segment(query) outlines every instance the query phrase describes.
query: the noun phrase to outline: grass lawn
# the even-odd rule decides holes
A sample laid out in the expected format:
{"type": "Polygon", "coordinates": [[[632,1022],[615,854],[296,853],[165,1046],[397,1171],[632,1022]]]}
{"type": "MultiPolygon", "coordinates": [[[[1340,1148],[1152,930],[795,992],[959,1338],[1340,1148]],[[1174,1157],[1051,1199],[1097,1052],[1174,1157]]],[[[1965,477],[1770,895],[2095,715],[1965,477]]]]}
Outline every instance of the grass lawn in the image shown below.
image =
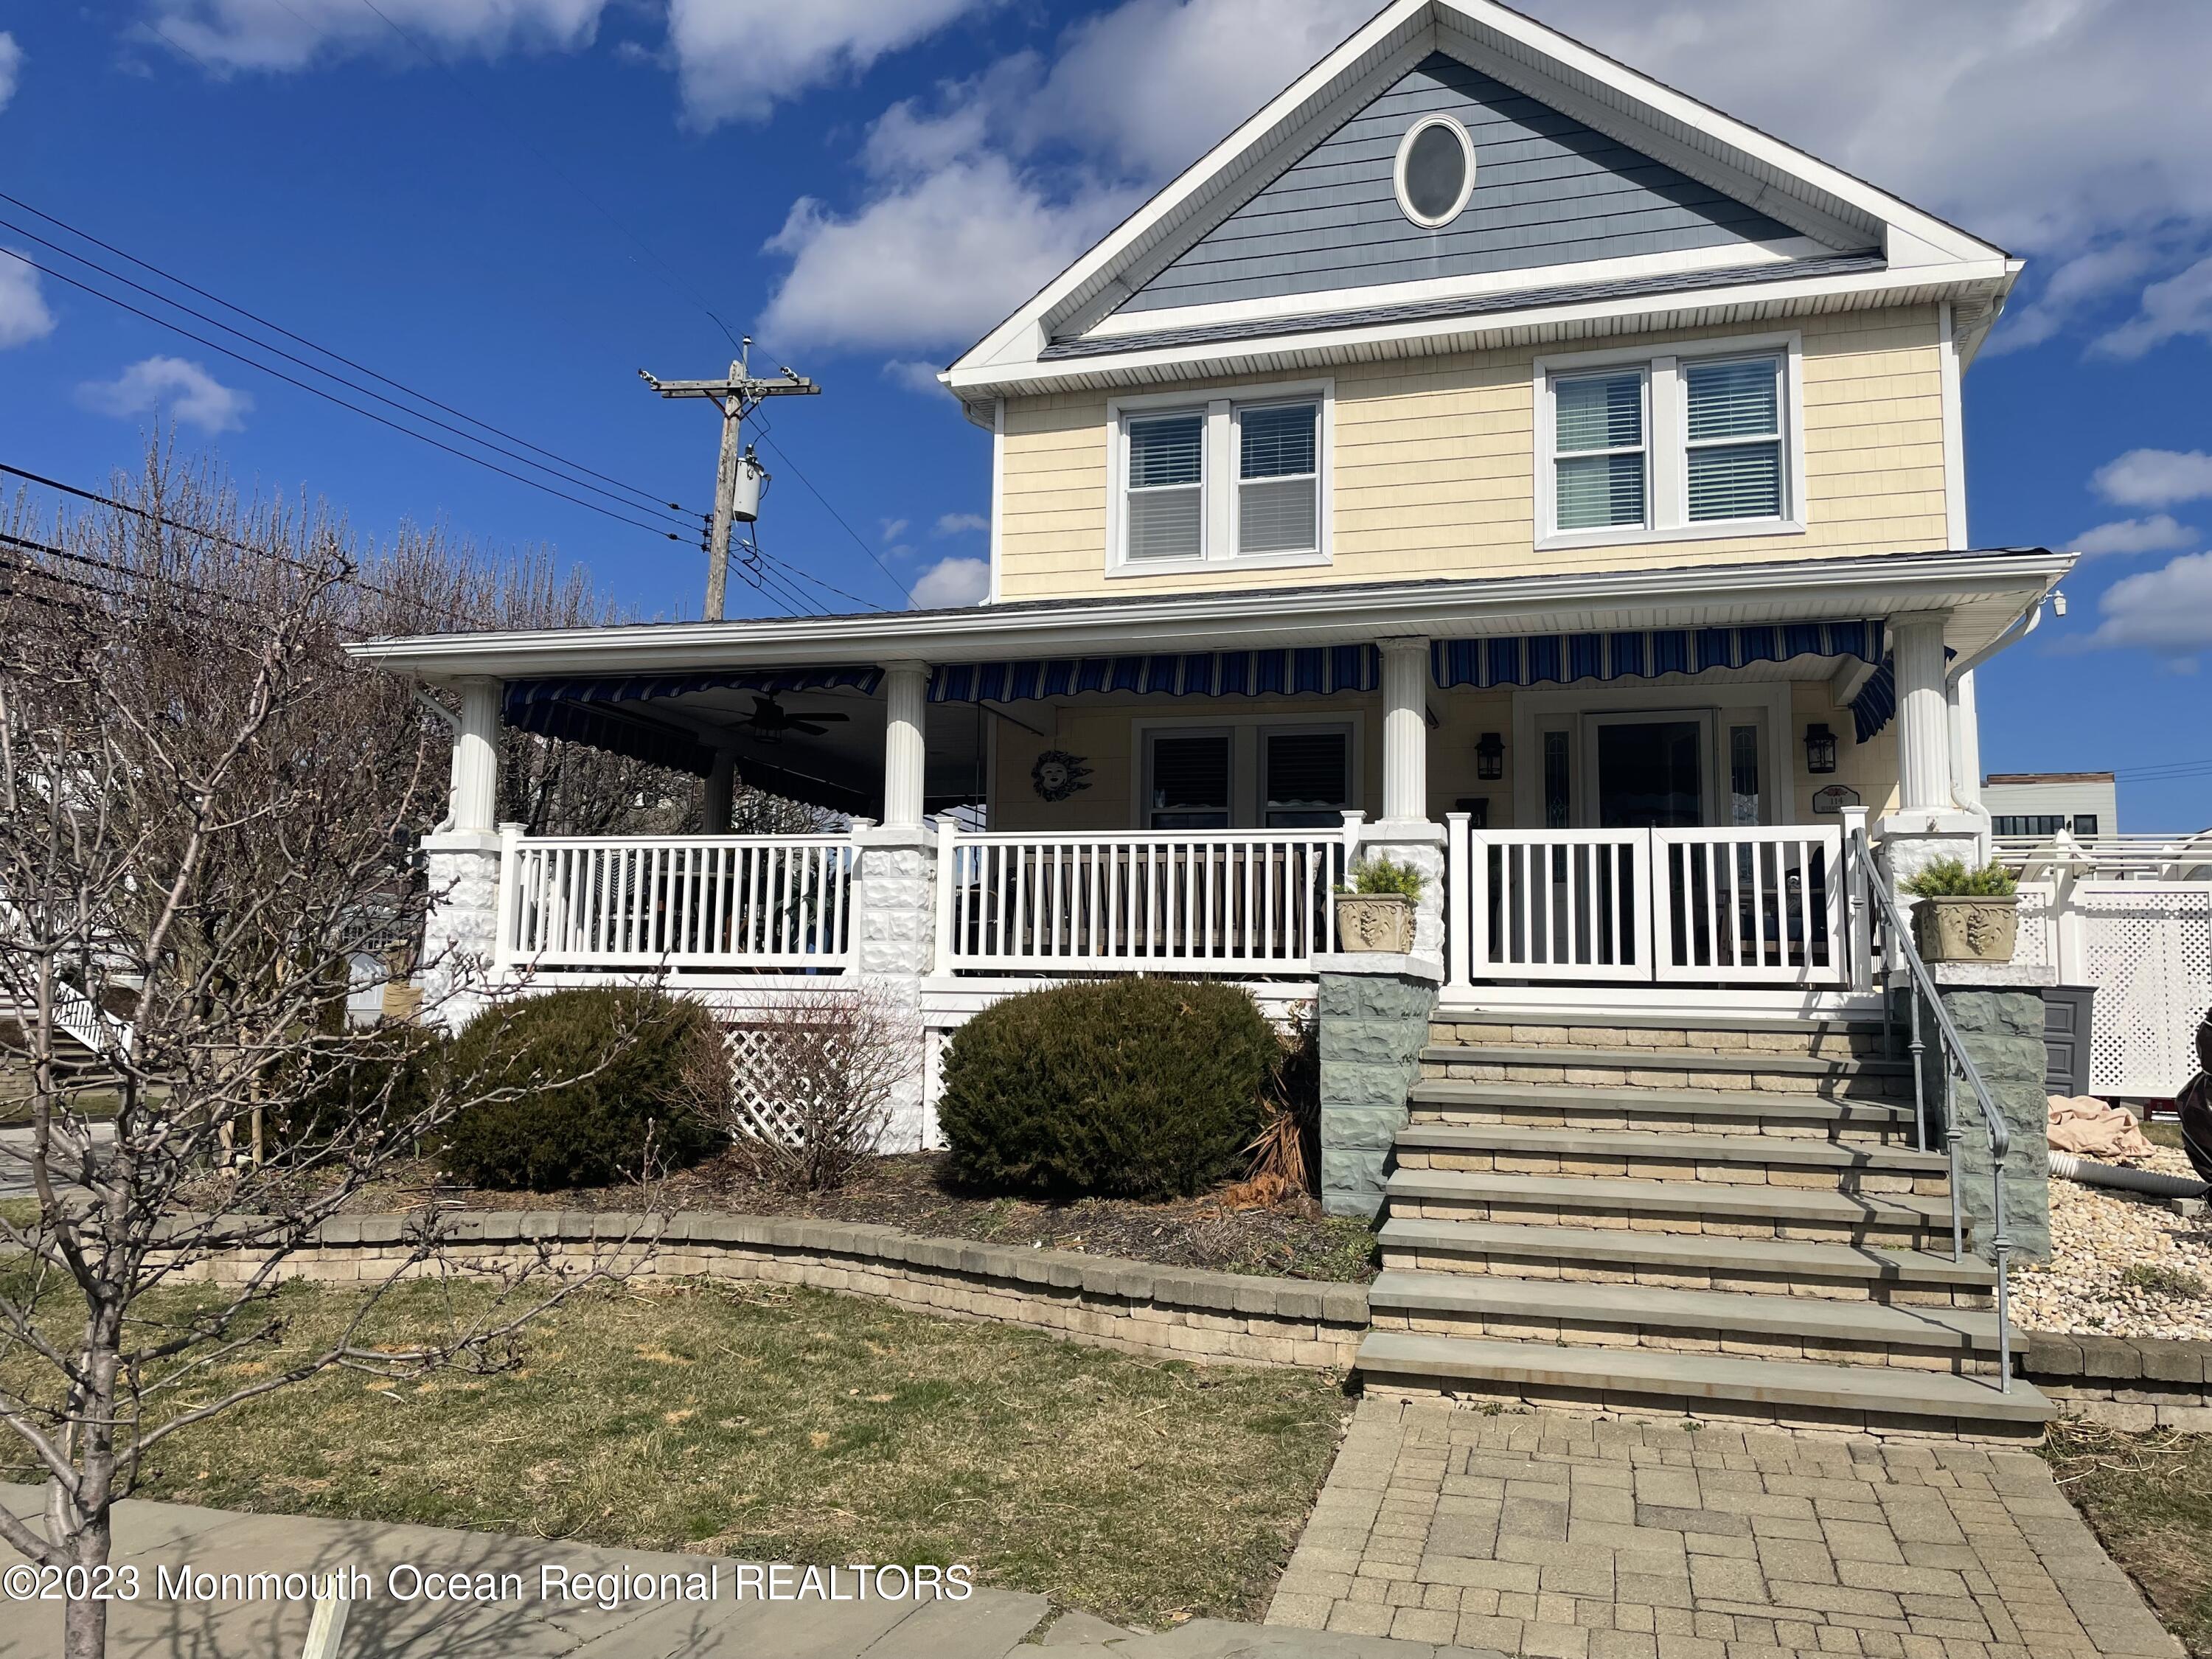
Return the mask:
{"type": "MultiPolygon", "coordinates": [[[[449,1374],[413,1385],[333,1372],[181,1434],[162,1449],[144,1494],[239,1509],[422,1522],[611,1544],[810,1562],[969,1562],[982,1583],[1040,1592],[1121,1623],[1162,1626],[1184,1616],[1257,1617],[1331,1462],[1347,1406],[1336,1380],[1306,1373],[1152,1362],[981,1324],[939,1319],[830,1293],[698,1282],[592,1293],[531,1326],[520,1368],[492,1377],[449,1374]]],[[[353,1293],[294,1285],[282,1292],[289,1347],[330,1329],[352,1304],[353,1293]]],[[[419,1283],[393,1294],[380,1314],[382,1341],[446,1316],[446,1291],[419,1283]]],[[[267,1366],[258,1357],[206,1381],[204,1397],[267,1366]]],[[[0,1357],[0,1376],[22,1381],[22,1361],[0,1357]]]]}
{"type": "Polygon", "coordinates": [[[2212,1437],[2172,1433],[2127,1434],[2092,1425],[2063,1422],[2052,1425],[2044,1452],[2063,1490],[2114,1559],[2139,1583],[2161,1619],[2197,1659],[2212,1659],[2212,1437]]]}

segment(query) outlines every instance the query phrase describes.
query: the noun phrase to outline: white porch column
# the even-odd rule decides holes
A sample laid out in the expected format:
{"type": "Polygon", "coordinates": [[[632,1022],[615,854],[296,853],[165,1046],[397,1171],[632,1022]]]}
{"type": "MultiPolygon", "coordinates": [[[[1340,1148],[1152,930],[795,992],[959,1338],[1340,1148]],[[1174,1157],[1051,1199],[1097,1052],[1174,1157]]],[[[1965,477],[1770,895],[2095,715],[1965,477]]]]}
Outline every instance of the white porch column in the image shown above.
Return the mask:
{"type": "Polygon", "coordinates": [[[884,829],[906,830],[921,829],[924,823],[925,716],[928,666],[921,662],[904,661],[886,665],[885,678],[887,706],[884,760],[884,829]]]}
{"type": "Polygon", "coordinates": [[[717,750],[702,789],[702,832],[711,835],[728,834],[732,822],[734,792],[734,755],[726,749],[717,750]]]}
{"type": "Polygon", "coordinates": [[[461,704],[451,773],[451,827],[425,837],[422,848],[429,900],[424,921],[422,953],[415,978],[425,1021],[458,1030],[483,1008],[497,945],[501,840],[496,825],[502,684],[496,678],[473,677],[456,682],[461,704]]]}
{"type": "Polygon", "coordinates": [[[1900,803],[1904,811],[1948,811],[1954,806],[1951,789],[1951,732],[1944,651],[1945,612],[1899,616],[1892,623],[1899,731],[1900,803]]]}
{"type": "Polygon", "coordinates": [[[1393,638],[1380,641],[1383,702],[1383,777],[1381,817],[1360,831],[1360,856],[1388,859],[1420,871],[1425,883],[1416,906],[1413,957],[1438,979],[1443,972],[1445,854],[1445,829],[1428,817],[1426,763],[1428,739],[1426,702],[1430,682],[1429,641],[1425,638],[1393,638]]]}
{"type": "Polygon", "coordinates": [[[1429,641],[1419,638],[1386,639],[1380,643],[1383,702],[1383,776],[1381,817],[1385,822],[1427,820],[1426,755],[1428,738],[1425,702],[1429,681],[1429,641]]]}

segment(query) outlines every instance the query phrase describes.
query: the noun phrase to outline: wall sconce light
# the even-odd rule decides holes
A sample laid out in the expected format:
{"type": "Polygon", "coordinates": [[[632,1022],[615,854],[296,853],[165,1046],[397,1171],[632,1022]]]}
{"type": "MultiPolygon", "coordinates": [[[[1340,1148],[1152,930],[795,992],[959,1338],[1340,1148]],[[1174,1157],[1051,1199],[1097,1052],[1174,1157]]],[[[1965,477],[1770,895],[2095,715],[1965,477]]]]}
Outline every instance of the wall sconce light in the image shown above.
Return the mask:
{"type": "Polygon", "coordinates": [[[1478,779],[1487,781],[1500,780],[1503,775],[1504,745],[1500,734],[1495,732],[1488,732],[1482,734],[1475,747],[1477,774],[1478,779]]]}
{"type": "Polygon", "coordinates": [[[1828,775],[1837,771],[1837,738],[1826,723],[1815,722],[1808,726],[1804,740],[1808,772],[1815,775],[1828,775]]]}

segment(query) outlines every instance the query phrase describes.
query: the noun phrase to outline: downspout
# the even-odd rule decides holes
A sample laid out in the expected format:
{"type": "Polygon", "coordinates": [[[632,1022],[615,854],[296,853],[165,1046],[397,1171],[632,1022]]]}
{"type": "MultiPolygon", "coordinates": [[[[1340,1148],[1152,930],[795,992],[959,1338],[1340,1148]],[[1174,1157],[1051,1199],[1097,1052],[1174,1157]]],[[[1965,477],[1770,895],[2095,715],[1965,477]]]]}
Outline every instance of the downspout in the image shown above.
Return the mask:
{"type": "Polygon", "coordinates": [[[1954,806],[1982,820],[1984,836],[1989,834],[1990,817],[1980,799],[1979,750],[1977,713],[1970,713],[1963,702],[1974,688],[1966,678],[1998,651],[2025,639],[2040,625],[2045,596],[2040,596],[1979,650],[1959,660],[1946,672],[1945,683],[1948,706],[1948,735],[1953,757],[1952,783],[1954,806]],[[1976,724],[1975,742],[1968,744],[1965,726],[1971,718],[1976,724]]]}
{"type": "Polygon", "coordinates": [[[429,832],[434,835],[443,834],[452,830],[454,820],[453,808],[455,776],[459,762],[459,741],[461,731],[461,717],[431,696],[420,685],[411,688],[412,697],[424,709],[436,715],[448,725],[453,738],[453,748],[449,760],[448,812],[429,832]]]}

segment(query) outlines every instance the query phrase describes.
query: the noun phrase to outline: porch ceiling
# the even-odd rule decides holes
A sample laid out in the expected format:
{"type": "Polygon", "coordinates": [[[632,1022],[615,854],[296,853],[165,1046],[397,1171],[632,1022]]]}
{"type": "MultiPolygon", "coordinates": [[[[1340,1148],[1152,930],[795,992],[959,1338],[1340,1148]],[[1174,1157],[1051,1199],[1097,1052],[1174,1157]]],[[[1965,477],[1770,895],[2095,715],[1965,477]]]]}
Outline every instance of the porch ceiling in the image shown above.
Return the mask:
{"type": "Polygon", "coordinates": [[[2072,555],[2037,548],[1889,555],[1848,559],[1527,576],[1494,580],[1348,583],[1008,604],[955,610],[418,636],[356,642],[348,651],[382,668],[441,682],[473,676],[624,675],[738,666],[921,661],[933,663],[1100,653],[1319,646],[1415,635],[1438,639],[1875,617],[1948,610],[1948,646],[1963,657],[1984,648],[2071,569],[2072,555]]]}

